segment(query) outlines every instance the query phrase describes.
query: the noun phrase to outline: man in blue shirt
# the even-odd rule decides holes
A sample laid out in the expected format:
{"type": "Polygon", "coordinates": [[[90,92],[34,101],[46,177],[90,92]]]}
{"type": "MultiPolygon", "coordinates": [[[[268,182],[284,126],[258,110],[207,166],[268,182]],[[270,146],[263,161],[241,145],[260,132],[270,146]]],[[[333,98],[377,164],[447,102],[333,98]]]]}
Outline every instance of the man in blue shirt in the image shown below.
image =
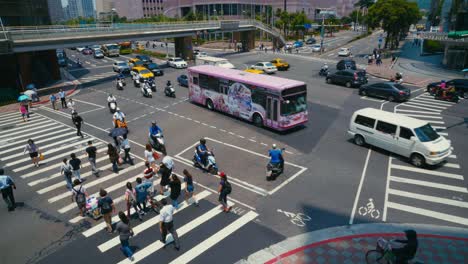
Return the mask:
{"type": "Polygon", "coordinates": [[[53,110],[57,110],[56,108],[56,104],[55,106],[56,102],[57,98],[56,98],[55,94],[51,94],[49,98],[52,106],[53,110]]]}
{"type": "Polygon", "coordinates": [[[204,166],[206,166],[208,153],[208,149],[206,146],[206,141],[203,137],[201,140],[200,138],[200,142],[196,147],[197,154],[198,154],[204,166]]]}
{"type": "Polygon", "coordinates": [[[161,134],[162,137],[162,129],[157,125],[156,121],[153,121],[151,127],[149,128],[149,132],[151,140],[154,142],[156,142],[156,136],[157,134],[161,134]]]}
{"type": "Polygon", "coordinates": [[[272,147],[273,148],[269,150],[270,162],[273,166],[274,165],[280,164],[280,167],[283,168],[284,164],[284,160],[282,154],[282,150],[278,149],[277,148],[276,144],[273,144],[272,147]]]}
{"type": "Polygon", "coordinates": [[[143,212],[146,212],[146,203],[149,192],[149,189],[152,185],[152,183],[148,181],[142,182],[142,179],[138,177],[136,180],[137,184],[135,188],[136,193],[136,197],[137,203],[138,203],[143,206],[143,212]]]}
{"type": "Polygon", "coordinates": [[[62,110],[64,108],[67,108],[66,100],[66,96],[65,92],[61,89],[59,92],[59,97],[61,101],[62,110]]]}
{"type": "Polygon", "coordinates": [[[12,211],[16,208],[15,197],[14,199],[13,189],[17,189],[15,184],[10,176],[4,175],[4,170],[0,168],[0,190],[2,194],[2,196],[8,207],[8,211],[12,211]]]}

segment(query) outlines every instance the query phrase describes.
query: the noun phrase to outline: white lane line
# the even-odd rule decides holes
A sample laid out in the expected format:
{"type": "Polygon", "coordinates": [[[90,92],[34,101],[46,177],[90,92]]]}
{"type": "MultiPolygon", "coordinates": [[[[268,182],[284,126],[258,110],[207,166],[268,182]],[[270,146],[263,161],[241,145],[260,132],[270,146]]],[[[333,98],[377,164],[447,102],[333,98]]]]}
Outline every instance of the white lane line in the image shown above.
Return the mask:
{"type": "Polygon", "coordinates": [[[439,126],[433,126],[431,127],[437,130],[443,130],[447,129],[447,127],[439,126]]]}
{"type": "Polygon", "coordinates": [[[456,216],[448,214],[446,214],[435,211],[425,209],[396,203],[390,202],[389,201],[388,207],[393,209],[407,212],[437,219],[458,224],[462,224],[463,225],[468,226],[468,219],[466,218],[456,216]]]}
{"type": "Polygon", "coordinates": [[[372,101],[378,102],[381,103],[385,101],[383,100],[382,100],[366,97],[368,96],[361,96],[361,99],[372,101]]]}
{"type": "Polygon", "coordinates": [[[453,105],[457,103],[445,101],[439,100],[434,99],[434,96],[430,96],[425,94],[423,94],[418,97],[418,98],[422,100],[425,100],[433,102],[442,103],[448,105],[453,105]]]}
{"type": "Polygon", "coordinates": [[[0,117],[0,120],[7,117],[17,116],[19,117],[22,115],[18,112],[10,112],[8,113],[2,113],[0,117]]]}
{"type": "Polygon", "coordinates": [[[405,183],[427,187],[435,188],[445,190],[453,191],[455,192],[468,193],[468,191],[466,187],[461,187],[443,184],[442,184],[431,182],[416,180],[403,178],[395,176],[391,176],[390,179],[391,180],[395,182],[405,183]]]}
{"type": "Polygon", "coordinates": [[[249,141],[256,143],[256,140],[252,139],[249,139],[249,141]]]}
{"type": "Polygon", "coordinates": [[[413,105],[417,106],[430,107],[435,109],[439,109],[443,110],[447,108],[446,106],[437,106],[430,103],[421,103],[410,101],[409,101],[404,104],[406,105],[413,105]]]}
{"type": "Polygon", "coordinates": [[[389,189],[389,193],[393,195],[401,196],[414,199],[425,201],[442,204],[459,207],[466,208],[468,208],[468,202],[464,202],[456,200],[449,199],[432,196],[425,195],[412,192],[409,192],[392,189],[389,189]]]}
{"type": "MultiPolygon", "coordinates": [[[[138,167],[141,167],[145,164],[142,162],[138,163],[133,166],[128,167],[123,170],[119,171],[119,173],[113,173],[105,177],[101,177],[85,185],[86,188],[90,188],[100,184],[101,183],[117,178],[130,171],[133,170],[138,167]]],[[[110,187],[106,187],[106,191],[110,193],[112,191],[116,189],[124,187],[127,181],[130,181],[127,179],[110,187]]],[[[66,192],[56,196],[49,199],[48,200],[49,203],[52,203],[64,198],[70,195],[69,191],[66,192]]],[[[72,203],[58,210],[60,214],[62,214],[76,207],[76,203],[72,203]]],[[[97,192],[89,196],[96,196],[100,193],[97,192]]]]}
{"type": "Polygon", "coordinates": [[[453,105],[451,104],[442,103],[441,101],[435,101],[427,100],[422,98],[419,98],[411,100],[411,102],[423,103],[424,104],[436,105],[440,106],[449,107],[453,105]]]}
{"type": "MultiPolygon", "coordinates": [[[[70,147],[77,145],[86,143],[89,140],[94,140],[92,139],[86,139],[79,141],[70,143],[64,146],[57,148],[56,148],[43,152],[43,154],[47,160],[48,159],[50,158],[49,156],[50,154],[58,152],[62,150],[69,149],[70,151],[70,147]]],[[[26,158],[20,159],[13,162],[7,163],[6,162],[5,166],[8,167],[19,164],[26,161],[30,160],[30,156],[26,158]]],[[[59,154],[61,157],[65,156],[65,154],[59,154]]],[[[13,170],[13,171],[17,172],[14,170],[13,170]]]]}
{"type": "MultiPolygon", "coordinates": [[[[33,135],[43,131],[38,131],[38,129],[46,127],[49,127],[54,125],[58,126],[62,126],[63,125],[53,122],[48,122],[37,126],[37,124],[32,124],[25,126],[17,128],[11,129],[9,129],[3,132],[12,132],[4,134],[0,133],[0,141],[2,137],[3,138],[8,137],[15,135],[18,135],[18,132],[15,131],[20,130],[24,131],[28,129],[25,128],[32,128],[35,130],[34,133],[30,133],[27,135],[33,135]]],[[[22,137],[25,135],[22,135],[18,137],[22,137]]]]}
{"type": "Polygon", "coordinates": [[[433,112],[424,111],[420,111],[404,109],[398,109],[400,108],[396,109],[396,112],[398,112],[402,114],[405,114],[400,112],[418,113],[434,115],[441,115],[441,113],[433,112]]]}
{"type": "Polygon", "coordinates": [[[209,126],[209,125],[205,123],[200,123],[205,126],[209,126]]]}
{"type": "Polygon", "coordinates": [[[210,125],[210,128],[217,129],[217,127],[210,125]]]}
{"type": "MultiPolygon", "coordinates": [[[[161,216],[157,215],[150,219],[132,228],[134,233],[134,237],[153,226],[158,225],[160,221],[159,217],[161,216]]],[[[98,248],[101,252],[105,252],[114,247],[120,244],[120,241],[119,236],[117,236],[99,245],[98,248]]],[[[210,192],[205,190],[195,196],[195,200],[199,201],[206,198],[207,197],[211,194],[210,192]]],[[[185,201],[180,204],[178,209],[174,212],[174,215],[189,207],[191,205],[186,202],[185,201]]],[[[217,211],[221,212],[222,211],[218,209],[217,211]]]]}
{"type": "Polygon", "coordinates": [[[303,166],[300,170],[290,177],[285,181],[283,182],[272,190],[267,193],[270,195],[272,195],[280,189],[292,181],[308,169],[304,167],[303,166]]]}
{"type": "MultiPolygon", "coordinates": [[[[37,132],[33,132],[35,133],[28,134],[21,136],[10,138],[8,138],[8,142],[9,141],[15,140],[15,141],[7,144],[3,144],[3,146],[0,142],[0,149],[1,149],[12,146],[13,145],[21,144],[23,145],[17,148],[24,148],[25,143],[26,145],[26,140],[22,141],[23,140],[16,140],[15,139],[23,137],[28,137],[28,136],[37,134],[37,132]]],[[[51,132],[43,134],[41,133],[40,135],[34,136],[34,139],[35,143],[41,143],[46,141],[40,140],[36,140],[38,139],[51,136],[58,133],[62,133],[70,130],[69,128],[65,128],[60,130],[56,130],[58,129],[54,127],[46,130],[46,131],[51,130],[55,130],[51,132]]],[[[13,149],[17,149],[15,148],[10,148],[6,150],[1,152],[0,151],[0,155],[9,152],[13,149]]],[[[60,134],[60,135],[56,137],[48,138],[45,140],[55,139],[55,138],[63,136],[65,134],[60,134]]],[[[70,132],[74,134],[77,132],[70,132]]]]}
{"type": "MultiPolygon", "coordinates": [[[[35,118],[30,118],[29,121],[25,122],[21,121],[17,121],[1,124],[0,125],[1,126],[13,125],[14,124],[16,126],[25,126],[29,124],[34,123],[42,122],[47,119],[39,117],[33,117],[35,118]]],[[[8,130],[7,130],[5,131],[10,131],[8,130]]]]}
{"type": "Polygon", "coordinates": [[[228,132],[229,134],[234,135],[236,135],[232,132],[228,132]]]}
{"type": "Polygon", "coordinates": [[[202,123],[200,121],[196,120],[194,120],[194,122],[198,123],[202,123]]]}
{"type": "Polygon", "coordinates": [[[443,172],[438,171],[434,170],[430,170],[412,167],[408,166],[398,165],[392,164],[391,167],[392,169],[396,169],[414,172],[419,173],[432,175],[444,177],[453,179],[462,180],[464,179],[463,175],[456,174],[443,172]]]}
{"type": "Polygon", "coordinates": [[[369,148],[365,161],[363,169],[361,174],[361,178],[359,183],[352,210],[349,223],[351,225],[353,224],[356,211],[359,200],[360,194],[362,189],[363,183],[365,179],[367,169],[369,160],[371,155],[372,150],[373,149],[369,148]]]}
{"type": "MultiPolygon", "coordinates": [[[[43,194],[54,190],[66,186],[66,182],[64,181],[60,181],[60,182],[50,185],[45,188],[41,189],[36,192],[39,194],[43,194]]],[[[82,180],[83,179],[87,178],[93,174],[93,172],[91,171],[89,171],[85,173],[80,174],[82,180]]],[[[112,166],[112,164],[108,164],[99,168],[102,170],[106,170],[111,168],[112,166]]],[[[58,173],[46,179],[48,180],[62,176],[62,174],[58,173]]],[[[85,164],[82,166],[85,167],[84,165],[88,165],[89,167],[89,163],[85,164]]],[[[108,159],[109,158],[103,157],[104,158],[108,159]]]]}
{"type": "Polygon", "coordinates": [[[244,139],[246,137],[239,135],[237,135],[238,137],[244,139]]]}
{"type": "Polygon", "coordinates": [[[442,165],[443,167],[454,168],[459,169],[461,168],[459,164],[451,163],[445,163],[442,165]]]}
{"type": "Polygon", "coordinates": [[[265,143],[261,142],[260,144],[265,146],[269,146],[265,143]]]}
{"type": "Polygon", "coordinates": [[[438,119],[442,119],[442,117],[438,116],[421,115],[417,114],[411,114],[399,113],[404,115],[407,116],[414,117],[429,118],[438,119]]]}
{"type": "MultiPolygon", "coordinates": [[[[443,110],[438,110],[426,107],[424,107],[408,104],[410,103],[405,103],[401,104],[401,106],[410,107],[420,109],[432,111],[436,112],[440,112],[443,110]]],[[[401,111],[401,109],[397,110],[400,111],[401,111]]]]}
{"type": "MultiPolygon", "coordinates": [[[[21,116],[14,116],[12,117],[11,117],[0,120],[0,126],[3,125],[7,124],[11,122],[19,123],[23,123],[23,120],[21,116]]],[[[39,116],[30,114],[30,116],[29,120],[33,120],[41,117],[39,116]]]]}
{"type": "MultiPolygon", "coordinates": [[[[456,159],[457,157],[457,156],[453,154],[448,157],[451,158],[456,159]]],[[[440,133],[439,132],[439,134],[440,134],[440,133]]]]}
{"type": "Polygon", "coordinates": [[[169,263],[173,264],[180,264],[187,263],[191,261],[208,250],[209,249],[239,229],[256,218],[258,215],[256,212],[250,211],[242,216],[232,223],[222,229],[215,234],[210,237],[202,242],[197,244],[197,245],[174,260],[169,263]]]}
{"type": "Polygon", "coordinates": [[[438,134],[444,136],[448,136],[448,133],[442,132],[437,132],[438,134]]]}
{"type": "Polygon", "coordinates": [[[228,132],[226,130],[222,129],[219,130],[222,132],[228,132]]]}
{"type": "MultiPolygon", "coordinates": [[[[48,149],[51,147],[62,144],[67,142],[71,142],[77,139],[74,136],[73,138],[69,138],[51,143],[51,144],[44,145],[40,147],[41,151],[48,149]]],[[[4,161],[9,160],[18,157],[25,155],[24,154],[21,150],[21,152],[14,154],[8,155],[7,157],[3,158],[0,159],[4,161]]],[[[68,133],[63,135],[63,136],[73,134],[77,133],[75,132],[72,132],[68,133]]],[[[13,150],[17,149],[24,148],[24,146],[20,146],[20,147],[13,148],[13,150]]],[[[43,142],[48,140],[41,140],[43,142]]],[[[59,136],[59,138],[62,137],[62,136],[59,136]]],[[[40,143],[39,141],[36,143],[40,143]]]]}

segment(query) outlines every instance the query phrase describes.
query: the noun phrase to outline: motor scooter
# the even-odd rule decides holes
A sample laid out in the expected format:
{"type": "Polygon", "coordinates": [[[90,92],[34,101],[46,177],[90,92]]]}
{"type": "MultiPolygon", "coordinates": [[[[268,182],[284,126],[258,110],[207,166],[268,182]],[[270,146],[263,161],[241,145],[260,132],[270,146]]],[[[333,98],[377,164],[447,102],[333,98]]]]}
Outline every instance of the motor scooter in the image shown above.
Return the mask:
{"type": "Polygon", "coordinates": [[[123,90],[125,85],[125,82],[123,80],[119,79],[120,80],[117,80],[116,86],[117,90],[123,90]]]}
{"type": "Polygon", "coordinates": [[[201,158],[198,154],[196,150],[194,156],[192,160],[195,167],[198,167],[214,175],[218,173],[218,169],[214,155],[214,153],[211,149],[211,151],[207,151],[206,164],[203,163],[201,158]]]}
{"type": "Polygon", "coordinates": [[[459,98],[458,94],[454,91],[447,91],[440,89],[439,90],[434,96],[434,99],[439,100],[441,100],[451,102],[458,103],[459,99],[459,98]]]}
{"type": "Polygon", "coordinates": [[[114,114],[116,111],[117,106],[116,102],[110,102],[109,105],[109,109],[110,113],[114,114]]]}
{"type": "MultiPolygon", "coordinates": [[[[281,156],[281,162],[277,163],[271,163],[271,161],[269,162],[268,163],[266,167],[266,180],[269,181],[275,180],[278,176],[282,174],[284,170],[284,159],[282,154],[281,156]]],[[[284,152],[285,148],[280,149],[284,152]]]]}
{"type": "Polygon", "coordinates": [[[166,147],[165,146],[165,142],[162,134],[160,133],[159,133],[154,136],[157,139],[155,140],[154,141],[150,134],[149,137],[149,142],[153,149],[154,149],[161,152],[163,155],[167,155],[166,147]]]}
{"type": "Polygon", "coordinates": [[[166,96],[176,98],[175,90],[171,84],[170,85],[166,85],[165,89],[164,91],[166,96]]]}
{"type": "Polygon", "coordinates": [[[141,82],[139,78],[136,78],[132,81],[134,82],[134,86],[137,88],[141,86],[141,82]]]}
{"type": "Polygon", "coordinates": [[[146,81],[144,84],[140,85],[141,87],[141,91],[144,97],[152,98],[152,91],[148,83],[146,81]]]}
{"type": "Polygon", "coordinates": [[[156,81],[155,83],[154,78],[153,80],[152,78],[148,80],[148,83],[152,91],[155,92],[157,91],[156,86],[156,81]]]}
{"type": "Polygon", "coordinates": [[[329,73],[328,67],[329,66],[326,65],[322,66],[322,67],[319,72],[319,76],[327,76],[329,73]]]}

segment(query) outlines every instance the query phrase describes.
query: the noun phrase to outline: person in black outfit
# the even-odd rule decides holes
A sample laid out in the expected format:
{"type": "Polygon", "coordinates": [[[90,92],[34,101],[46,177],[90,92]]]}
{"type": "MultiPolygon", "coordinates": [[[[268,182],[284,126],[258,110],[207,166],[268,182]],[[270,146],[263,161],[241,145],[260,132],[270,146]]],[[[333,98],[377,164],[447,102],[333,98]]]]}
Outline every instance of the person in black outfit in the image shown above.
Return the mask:
{"type": "Polygon", "coordinates": [[[413,230],[406,230],[405,232],[407,240],[394,240],[399,243],[406,244],[401,248],[393,248],[392,251],[394,254],[396,258],[396,264],[407,264],[409,260],[413,259],[416,254],[418,247],[417,233],[413,230]]]}
{"type": "Polygon", "coordinates": [[[79,117],[78,112],[74,112],[72,116],[72,120],[77,129],[77,136],[81,136],[82,138],[84,137],[82,133],[81,132],[81,126],[84,122],[80,115],[79,117]]]}
{"type": "Polygon", "coordinates": [[[172,169],[170,169],[163,163],[160,164],[160,169],[158,170],[158,174],[160,174],[161,178],[160,184],[161,186],[161,193],[164,193],[164,190],[167,185],[169,185],[170,181],[170,177],[172,173],[172,169]]]}

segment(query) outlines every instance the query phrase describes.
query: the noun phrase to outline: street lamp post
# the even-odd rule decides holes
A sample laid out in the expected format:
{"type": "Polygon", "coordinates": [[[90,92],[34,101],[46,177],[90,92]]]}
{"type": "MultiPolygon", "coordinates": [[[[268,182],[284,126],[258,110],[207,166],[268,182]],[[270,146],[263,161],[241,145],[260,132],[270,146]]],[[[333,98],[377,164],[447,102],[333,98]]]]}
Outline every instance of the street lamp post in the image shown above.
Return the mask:
{"type": "Polygon", "coordinates": [[[111,10],[111,27],[113,27],[113,15],[115,11],[116,13],[116,10],[117,9],[113,8],[111,10]]]}

